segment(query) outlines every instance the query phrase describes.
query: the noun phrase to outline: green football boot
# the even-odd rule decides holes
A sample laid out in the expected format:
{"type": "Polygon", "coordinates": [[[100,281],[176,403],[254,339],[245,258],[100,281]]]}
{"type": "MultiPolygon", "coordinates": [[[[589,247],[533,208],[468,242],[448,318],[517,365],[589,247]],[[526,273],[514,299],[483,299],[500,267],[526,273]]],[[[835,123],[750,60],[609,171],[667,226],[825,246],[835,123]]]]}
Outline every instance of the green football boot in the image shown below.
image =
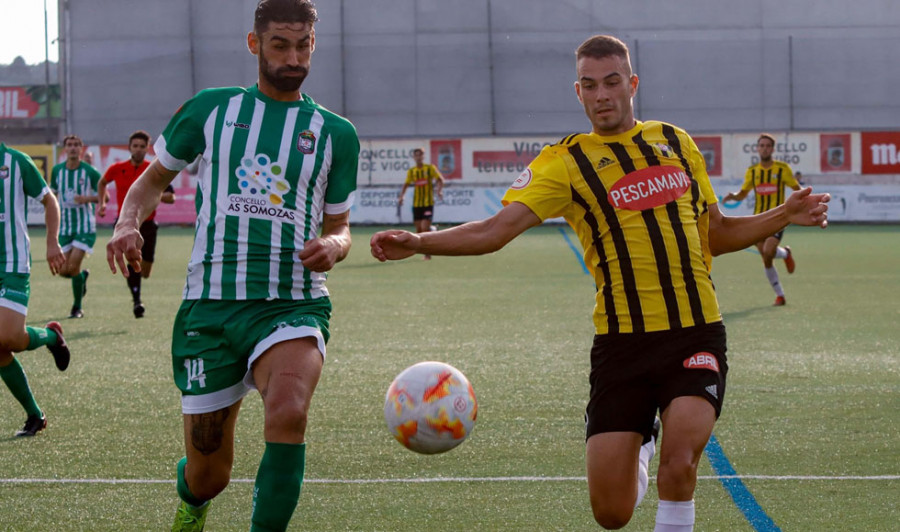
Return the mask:
{"type": "Polygon", "coordinates": [[[191,506],[182,500],[176,512],[175,520],[172,528],[172,532],[202,532],[210,505],[208,501],[199,507],[191,506]]]}

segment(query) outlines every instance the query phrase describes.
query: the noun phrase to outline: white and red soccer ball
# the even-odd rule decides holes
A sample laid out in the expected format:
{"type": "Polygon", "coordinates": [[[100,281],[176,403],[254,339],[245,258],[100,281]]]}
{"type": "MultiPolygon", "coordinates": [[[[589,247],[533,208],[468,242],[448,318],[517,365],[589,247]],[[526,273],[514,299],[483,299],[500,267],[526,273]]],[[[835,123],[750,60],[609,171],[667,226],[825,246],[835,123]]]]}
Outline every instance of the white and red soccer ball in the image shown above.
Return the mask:
{"type": "Polygon", "coordinates": [[[473,388],[462,372],[445,363],[429,361],[413,365],[401,372],[392,382],[385,397],[384,414],[389,429],[394,438],[409,449],[422,454],[435,454],[445,452],[457,446],[464,441],[473,429],[477,415],[477,403],[473,388]]]}

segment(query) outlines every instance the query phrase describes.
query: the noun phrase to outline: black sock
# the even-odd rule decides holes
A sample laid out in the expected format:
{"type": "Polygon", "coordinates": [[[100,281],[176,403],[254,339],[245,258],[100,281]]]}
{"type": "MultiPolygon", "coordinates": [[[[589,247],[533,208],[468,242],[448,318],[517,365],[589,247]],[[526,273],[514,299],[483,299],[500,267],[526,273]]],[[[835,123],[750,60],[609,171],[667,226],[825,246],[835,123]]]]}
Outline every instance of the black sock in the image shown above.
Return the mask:
{"type": "Polygon", "coordinates": [[[133,301],[135,305],[141,302],[141,274],[134,271],[132,267],[128,266],[129,275],[127,279],[127,283],[132,295],[133,301]]]}

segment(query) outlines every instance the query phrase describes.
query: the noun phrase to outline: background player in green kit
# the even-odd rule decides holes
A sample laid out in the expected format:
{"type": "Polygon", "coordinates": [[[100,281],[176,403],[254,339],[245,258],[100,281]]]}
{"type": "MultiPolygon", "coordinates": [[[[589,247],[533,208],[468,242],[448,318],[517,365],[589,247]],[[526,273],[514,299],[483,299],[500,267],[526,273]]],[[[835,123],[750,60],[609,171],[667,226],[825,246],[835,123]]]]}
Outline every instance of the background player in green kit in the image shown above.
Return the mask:
{"type": "Polygon", "coordinates": [[[266,447],[256,477],[250,530],[285,530],[298,501],[305,465],[305,432],[309,405],[323,367],[331,307],[324,281],[327,273],[350,249],[349,212],[356,183],[359,143],[355,129],[349,121],[324,109],[299,90],[308,72],[315,41],[316,9],[306,0],[262,0],[256,8],[254,28],[247,38],[250,51],[258,57],[259,77],[257,86],[202,90],[179,109],[155,144],[157,158],[130,189],[106,255],[112,269],[126,272],[128,264],[140,272],[140,222],[156,207],[161,193],[178,172],[200,155],[197,193],[200,197],[193,252],[188,265],[182,305],[175,319],[172,345],[174,378],[182,393],[186,456],[177,466],[177,491],[182,500],[176,515],[174,530],[202,530],[210,501],[228,485],[234,456],[234,427],[243,396],[252,388],[258,389],[264,403],[266,447]]]}
{"type": "Polygon", "coordinates": [[[0,243],[0,345],[0,378],[26,411],[27,417],[23,430],[16,432],[16,436],[33,436],[47,425],[46,416],[36,402],[23,369],[13,353],[47,346],[53,355],[58,369],[64,370],[68,367],[70,356],[59,322],[49,322],[45,328],[26,327],[25,322],[30,291],[30,243],[27,231],[27,197],[35,198],[44,205],[47,234],[47,262],[52,274],[58,273],[66,260],[58,242],[59,208],[56,200],[29,156],[0,143],[0,243]]]}
{"type": "Polygon", "coordinates": [[[58,273],[62,276],[71,279],[73,295],[73,305],[68,318],[83,318],[82,300],[86,292],[86,284],[89,270],[82,270],[82,264],[85,254],[92,253],[96,237],[96,225],[94,204],[98,202],[97,188],[101,177],[99,171],[81,159],[84,147],[81,139],[76,135],[67,135],[63,142],[67,161],[55,165],[51,172],[50,187],[59,199],[61,215],[59,241],[67,261],[58,273]]]}

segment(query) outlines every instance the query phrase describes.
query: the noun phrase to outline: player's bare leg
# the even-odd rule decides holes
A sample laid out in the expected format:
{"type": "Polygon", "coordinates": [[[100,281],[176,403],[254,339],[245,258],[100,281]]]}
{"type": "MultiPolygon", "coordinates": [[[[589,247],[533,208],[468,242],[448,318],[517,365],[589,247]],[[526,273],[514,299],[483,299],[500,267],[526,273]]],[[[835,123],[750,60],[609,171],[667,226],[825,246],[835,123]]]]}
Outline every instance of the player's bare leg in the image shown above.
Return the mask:
{"type": "Polygon", "coordinates": [[[254,381],[263,399],[265,411],[265,434],[266,448],[258,470],[254,490],[254,508],[251,520],[251,530],[282,530],[286,528],[299,499],[305,467],[305,432],[311,400],[320,377],[324,361],[316,339],[311,336],[278,343],[268,349],[253,365],[252,369],[254,381]]]}
{"type": "Polygon", "coordinates": [[[716,419],[714,407],[705,399],[695,396],[676,397],[661,415],[663,432],[660,454],[657,482],[660,503],[657,515],[657,525],[669,525],[671,530],[692,530],[694,521],[693,495],[696,485],[698,464],[712,431],[716,419]]]}
{"type": "Polygon", "coordinates": [[[594,517],[598,524],[607,529],[617,529],[626,525],[632,517],[638,493],[638,466],[642,436],[633,432],[611,432],[592,435],[587,441],[586,448],[587,476],[590,500],[594,517]]]}
{"type": "Polygon", "coordinates": [[[60,276],[71,279],[73,295],[73,304],[69,318],[79,318],[83,317],[82,304],[82,299],[86,292],[86,283],[89,273],[87,270],[82,270],[82,263],[85,256],[85,251],[76,247],[74,247],[65,253],[66,261],[59,272],[60,276]]]}

